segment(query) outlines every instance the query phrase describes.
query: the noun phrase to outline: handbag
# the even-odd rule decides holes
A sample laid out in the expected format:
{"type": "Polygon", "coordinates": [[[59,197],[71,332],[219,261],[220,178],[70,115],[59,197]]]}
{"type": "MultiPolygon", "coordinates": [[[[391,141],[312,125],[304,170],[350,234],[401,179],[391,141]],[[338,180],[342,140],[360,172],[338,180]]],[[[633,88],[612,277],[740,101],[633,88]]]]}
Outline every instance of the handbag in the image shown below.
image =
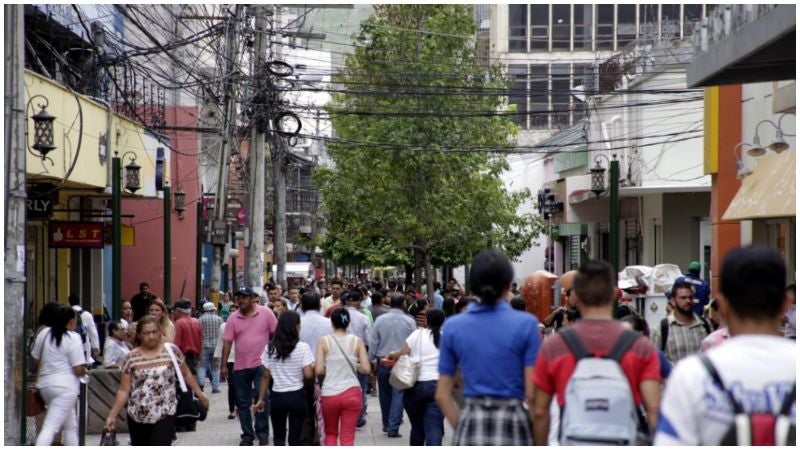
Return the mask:
{"type": "MultiPolygon", "coordinates": [[[[392,368],[389,380],[390,385],[396,389],[403,390],[412,388],[416,383],[420,372],[421,364],[411,359],[409,355],[402,355],[396,362],[392,368]]],[[[421,359],[422,334],[420,331],[418,338],[421,359]]]]}
{"type": "MultiPolygon", "coordinates": [[[[45,403],[39,391],[36,387],[29,387],[26,391],[26,416],[31,417],[37,416],[41,414],[45,411],[45,403]]],[[[36,380],[38,381],[39,373],[43,364],[43,360],[45,351],[44,347],[47,337],[45,337],[43,343],[41,357],[37,369],[36,380]]]]}
{"type": "Polygon", "coordinates": [[[45,411],[45,403],[39,392],[37,388],[29,388],[26,392],[26,416],[31,417],[37,416],[45,411]]]}
{"type": "Polygon", "coordinates": [[[99,446],[115,446],[119,444],[116,438],[116,432],[114,431],[103,430],[99,444],[99,446]]]}
{"type": "Polygon", "coordinates": [[[180,388],[177,394],[177,404],[175,418],[179,419],[205,421],[207,415],[207,411],[195,394],[187,388],[186,384],[181,371],[171,347],[173,344],[166,343],[165,347],[173,363],[180,388]]]}

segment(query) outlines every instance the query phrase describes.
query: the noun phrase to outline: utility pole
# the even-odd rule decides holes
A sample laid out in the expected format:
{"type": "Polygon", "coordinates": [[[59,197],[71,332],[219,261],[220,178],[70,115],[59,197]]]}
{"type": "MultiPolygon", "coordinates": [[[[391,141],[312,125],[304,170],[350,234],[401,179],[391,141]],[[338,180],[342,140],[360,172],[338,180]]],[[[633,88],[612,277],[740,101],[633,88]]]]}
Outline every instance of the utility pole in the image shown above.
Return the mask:
{"type": "MultiPolygon", "coordinates": [[[[263,103],[257,106],[258,111],[252,127],[252,134],[249,158],[249,177],[253,188],[246,190],[250,201],[247,213],[249,226],[249,239],[246,243],[246,279],[245,284],[249,286],[263,286],[264,218],[265,176],[265,150],[268,121],[266,115],[266,107],[263,103]]],[[[264,93],[266,88],[264,68],[268,46],[266,45],[267,13],[266,5],[252,5],[255,18],[255,37],[253,74],[255,78],[256,96],[260,98],[265,98],[264,93]]]]}
{"type": "Polygon", "coordinates": [[[4,328],[5,334],[4,357],[4,401],[6,413],[4,417],[4,445],[23,446],[25,417],[23,397],[26,376],[25,339],[27,322],[25,309],[26,239],[25,229],[26,213],[26,179],[25,110],[23,94],[24,62],[24,14],[22,5],[4,5],[4,51],[5,57],[4,106],[4,125],[6,134],[5,151],[6,177],[5,241],[4,328]]]}
{"type": "Polygon", "coordinates": [[[619,269],[619,162],[614,154],[610,163],[609,182],[609,188],[610,200],[609,211],[610,215],[609,220],[610,242],[609,256],[610,262],[614,270],[615,280],[618,275],[619,269]]]}
{"type": "MultiPolygon", "coordinates": [[[[285,171],[286,157],[286,151],[283,138],[273,132],[272,136],[276,145],[274,146],[273,169],[275,196],[275,221],[273,253],[276,266],[275,282],[285,287],[286,245],[286,175],[285,171]]],[[[274,22],[277,28],[281,26],[280,16],[280,5],[274,5],[274,22]]],[[[282,42],[278,41],[274,54],[275,59],[280,60],[282,56],[282,42]]]]}
{"type": "MultiPolygon", "coordinates": [[[[232,145],[236,117],[234,87],[233,76],[238,48],[237,37],[237,31],[241,17],[241,6],[236,4],[234,17],[229,24],[226,35],[225,68],[225,109],[223,127],[223,138],[220,153],[217,192],[215,200],[215,218],[217,223],[224,223],[226,210],[227,183],[228,179],[230,146],[232,145]]],[[[221,268],[224,252],[224,245],[215,244],[210,287],[212,301],[217,300],[221,282],[221,268]]]]}

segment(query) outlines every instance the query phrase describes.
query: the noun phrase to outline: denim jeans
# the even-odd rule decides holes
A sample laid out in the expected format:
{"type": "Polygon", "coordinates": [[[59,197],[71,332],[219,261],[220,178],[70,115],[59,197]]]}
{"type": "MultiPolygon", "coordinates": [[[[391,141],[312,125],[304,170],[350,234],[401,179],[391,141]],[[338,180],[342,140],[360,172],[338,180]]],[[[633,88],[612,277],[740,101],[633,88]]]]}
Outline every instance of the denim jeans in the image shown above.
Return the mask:
{"type": "Polygon", "coordinates": [[[403,417],[403,391],[394,388],[390,385],[389,380],[391,373],[391,368],[378,364],[377,369],[377,375],[379,391],[379,400],[381,408],[382,422],[383,426],[389,434],[397,434],[403,417]]]}
{"type": "Polygon", "coordinates": [[[257,436],[259,440],[267,440],[269,436],[269,402],[268,396],[265,396],[265,407],[264,411],[255,413],[255,431],[253,425],[253,416],[250,409],[254,402],[255,398],[258,394],[264,368],[260,363],[259,366],[247,369],[238,370],[234,371],[231,378],[236,390],[236,396],[237,410],[242,432],[242,440],[254,442],[257,436]]]}
{"type": "Polygon", "coordinates": [[[369,374],[358,374],[357,376],[361,387],[362,395],[362,402],[363,404],[360,416],[359,417],[359,422],[366,422],[367,402],[367,397],[366,390],[369,383],[369,374]]]}
{"type": "Polygon", "coordinates": [[[300,438],[303,422],[306,414],[305,395],[304,389],[291,392],[270,392],[270,416],[272,421],[274,446],[285,446],[287,441],[287,418],[288,420],[288,443],[291,447],[300,445],[300,438]]]}
{"type": "Polygon", "coordinates": [[[214,347],[205,347],[201,350],[200,359],[200,364],[197,373],[197,380],[201,387],[205,385],[206,374],[208,373],[211,379],[212,386],[212,390],[219,390],[220,378],[220,368],[213,368],[213,361],[214,347]]]}
{"type": "Polygon", "coordinates": [[[435,380],[418,382],[414,387],[404,392],[403,402],[411,424],[410,441],[409,446],[442,446],[444,431],[444,416],[434,398],[437,384],[435,380]]]}

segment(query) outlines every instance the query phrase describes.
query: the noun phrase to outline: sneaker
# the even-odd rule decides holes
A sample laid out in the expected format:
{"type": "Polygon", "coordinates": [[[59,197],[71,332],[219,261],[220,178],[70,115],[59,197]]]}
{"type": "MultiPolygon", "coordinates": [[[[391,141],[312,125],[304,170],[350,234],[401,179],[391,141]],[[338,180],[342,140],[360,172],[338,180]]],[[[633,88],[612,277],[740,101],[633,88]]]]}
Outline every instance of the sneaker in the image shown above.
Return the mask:
{"type": "Polygon", "coordinates": [[[377,391],[375,390],[373,390],[373,391],[369,393],[369,396],[373,397],[377,397],[378,395],[377,391]]]}
{"type": "Polygon", "coordinates": [[[387,436],[389,438],[402,438],[402,435],[398,432],[396,433],[388,433],[387,436]]]}
{"type": "Polygon", "coordinates": [[[219,389],[212,389],[212,394],[217,394],[221,392],[219,389]]]}
{"type": "Polygon", "coordinates": [[[357,428],[360,428],[366,425],[367,421],[365,418],[360,418],[358,422],[357,423],[357,428]]]}
{"type": "Polygon", "coordinates": [[[239,446],[251,446],[253,445],[253,441],[248,439],[242,439],[239,444],[239,446]]]}

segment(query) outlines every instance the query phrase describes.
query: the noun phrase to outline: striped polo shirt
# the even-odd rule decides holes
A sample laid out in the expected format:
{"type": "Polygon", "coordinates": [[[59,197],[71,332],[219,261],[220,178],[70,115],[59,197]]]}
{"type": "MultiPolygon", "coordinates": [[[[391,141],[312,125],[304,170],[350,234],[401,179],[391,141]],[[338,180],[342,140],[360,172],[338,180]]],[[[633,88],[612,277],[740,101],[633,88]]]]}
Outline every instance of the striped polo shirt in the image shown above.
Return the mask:
{"type": "Polygon", "coordinates": [[[268,369],[273,380],[273,386],[272,390],[275,392],[294,392],[302,389],[304,384],[303,367],[314,364],[314,358],[311,352],[309,345],[304,342],[299,341],[290,355],[282,360],[277,359],[277,354],[269,355],[269,345],[265,348],[262,354],[262,363],[266,369],[268,369]]]}

